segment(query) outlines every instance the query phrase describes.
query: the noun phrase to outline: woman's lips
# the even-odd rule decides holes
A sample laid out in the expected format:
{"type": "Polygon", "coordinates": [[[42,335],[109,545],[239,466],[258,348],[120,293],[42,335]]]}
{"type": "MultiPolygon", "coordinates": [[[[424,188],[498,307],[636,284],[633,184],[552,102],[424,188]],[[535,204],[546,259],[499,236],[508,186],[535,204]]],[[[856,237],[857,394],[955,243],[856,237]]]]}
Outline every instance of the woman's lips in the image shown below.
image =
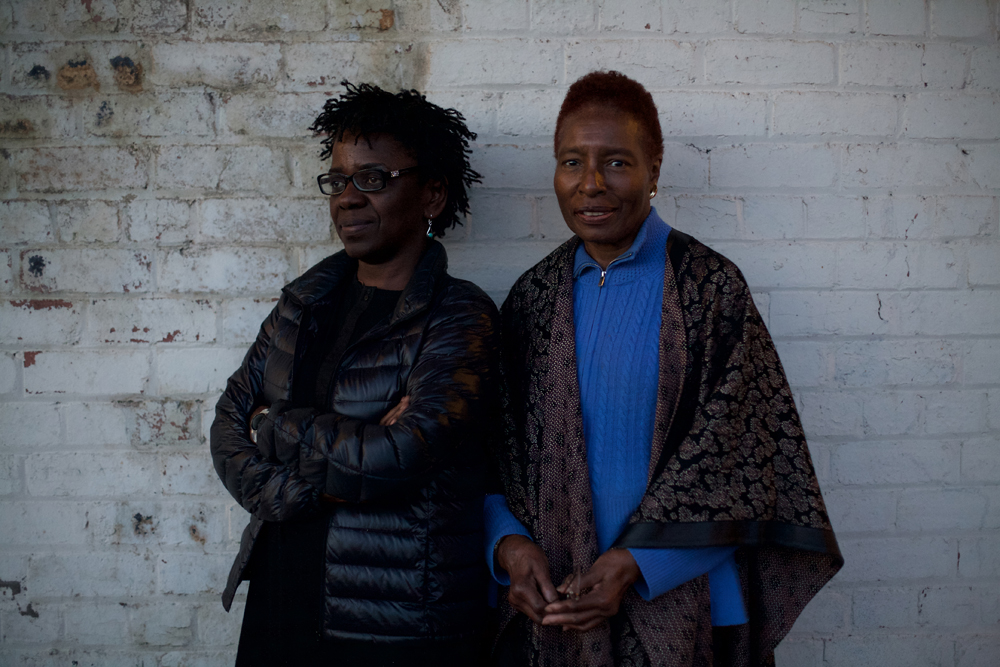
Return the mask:
{"type": "Polygon", "coordinates": [[[375,223],[368,221],[352,221],[345,223],[340,223],[340,232],[351,233],[362,231],[375,223]]]}
{"type": "Polygon", "coordinates": [[[585,224],[598,224],[606,221],[614,215],[616,209],[610,208],[589,208],[585,209],[579,209],[575,211],[575,216],[585,224]]]}

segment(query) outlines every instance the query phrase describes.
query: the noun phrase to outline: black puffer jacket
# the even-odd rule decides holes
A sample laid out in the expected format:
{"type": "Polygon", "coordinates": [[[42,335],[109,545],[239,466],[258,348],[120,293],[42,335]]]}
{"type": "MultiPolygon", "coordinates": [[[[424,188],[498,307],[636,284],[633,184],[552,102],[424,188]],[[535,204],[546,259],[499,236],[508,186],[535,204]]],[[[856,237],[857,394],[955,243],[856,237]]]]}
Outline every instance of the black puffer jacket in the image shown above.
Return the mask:
{"type": "Polygon", "coordinates": [[[231,494],[251,515],[222,600],[228,610],[248,562],[262,522],[291,520],[329,511],[325,569],[324,634],[329,638],[369,640],[402,644],[467,638],[479,631],[485,604],[482,511],[485,439],[496,433],[494,410],[497,312],[493,302],[475,285],[448,276],[445,248],[432,241],[387,324],[377,326],[344,352],[328,412],[292,407],[289,402],[304,329],[314,325],[312,313],[329,304],[336,289],[351,280],[358,265],[343,252],[331,256],[285,287],[280,299],[217,405],[210,441],[215,468],[231,494]],[[272,406],[253,446],[248,437],[248,416],[259,405],[272,406]],[[379,426],[377,421],[406,395],[411,405],[394,426],[379,426]],[[325,493],[347,502],[330,504],[319,499],[325,493]]]}

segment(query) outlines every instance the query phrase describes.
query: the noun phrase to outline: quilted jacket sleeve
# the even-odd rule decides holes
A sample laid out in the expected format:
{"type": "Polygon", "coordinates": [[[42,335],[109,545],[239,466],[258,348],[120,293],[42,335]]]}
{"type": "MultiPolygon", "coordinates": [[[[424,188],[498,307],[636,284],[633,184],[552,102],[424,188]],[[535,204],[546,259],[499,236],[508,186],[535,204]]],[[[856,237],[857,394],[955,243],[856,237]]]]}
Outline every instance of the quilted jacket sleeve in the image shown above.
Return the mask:
{"type": "Polygon", "coordinates": [[[272,447],[277,459],[318,490],[343,501],[358,503],[385,500],[422,486],[455,456],[469,456],[456,447],[473,446],[485,451],[485,443],[473,441],[477,436],[491,432],[494,423],[497,343],[497,311],[491,300],[481,292],[465,291],[444,296],[435,306],[405,389],[411,405],[394,425],[387,426],[334,413],[282,406],[273,407],[257,437],[265,451],[272,447]]]}
{"type": "Polygon", "coordinates": [[[212,425],[210,446],[215,469],[230,493],[244,509],[265,521],[279,521],[291,518],[318,504],[318,491],[296,474],[294,470],[264,455],[249,438],[249,418],[255,408],[261,404],[264,364],[282,305],[280,301],[262,326],[255,342],[246,355],[240,368],[230,377],[225,391],[216,406],[216,418],[212,425]]]}

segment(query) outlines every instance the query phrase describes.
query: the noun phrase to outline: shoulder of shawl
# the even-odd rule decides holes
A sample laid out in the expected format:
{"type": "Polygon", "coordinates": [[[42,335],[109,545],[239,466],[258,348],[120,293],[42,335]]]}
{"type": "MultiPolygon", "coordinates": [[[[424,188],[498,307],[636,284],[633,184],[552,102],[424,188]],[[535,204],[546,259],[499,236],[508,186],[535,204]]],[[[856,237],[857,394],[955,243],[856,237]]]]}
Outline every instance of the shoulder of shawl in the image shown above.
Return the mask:
{"type": "Polygon", "coordinates": [[[686,300],[695,299],[699,301],[705,306],[713,305],[722,311],[736,313],[746,310],[747,301],[752,299],[748,285],[740,269],[730,260],[722,254],[693,238],[689,238],[687,247],[679,266],[674,268],[677,273],[678,289],[687,296],[686,300]]]}
{"type": "Polygon", "coordinates": [[[567,273],[571,274],[573,266],[573,259],[579,240],[575,235],[565,242],[518,278],[511,290],[501,309],[505,320],[509,321],[515,313],[523,317],[535,314],[544,315],[544,309],[554,297],[560,282],[567,273]]]}

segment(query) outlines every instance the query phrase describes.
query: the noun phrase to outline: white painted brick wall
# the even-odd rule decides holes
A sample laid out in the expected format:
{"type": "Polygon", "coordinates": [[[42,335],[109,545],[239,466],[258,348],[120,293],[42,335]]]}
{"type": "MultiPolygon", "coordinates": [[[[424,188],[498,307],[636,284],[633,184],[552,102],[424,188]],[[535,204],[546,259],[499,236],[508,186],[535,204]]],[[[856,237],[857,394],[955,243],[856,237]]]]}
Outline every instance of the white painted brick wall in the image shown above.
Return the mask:
{"type": "Polygon", "coordinates": [[[462,110],[477,133],[473,164],[485,177],[472,194],[472,217],[446,238],[453,273],[479,283],[500,302],[514,279],[568,236],[551,190],[553,123],[567,84],[595,67],[617,68],[645,83],[657,100],[667,140],[657,208],[666,220],[726,253],[742,267],[788,371],[847,565],[807,609],[777,653],[780,667],[995,667],[1000,661],[1000,3],[996,0],[513,0],[347,0],[330,4],[311,0],[41,0],[0,6],[0,464],[0,664],[184,667],[232,664],[246,589],[227,616],[217,600],[246,518],[214,477],[205,444],[214,401],[286,282],[338,247],[312,179],[322,168],[308,126],[341,78],[423,90],[433,101],[462,110]]]}

